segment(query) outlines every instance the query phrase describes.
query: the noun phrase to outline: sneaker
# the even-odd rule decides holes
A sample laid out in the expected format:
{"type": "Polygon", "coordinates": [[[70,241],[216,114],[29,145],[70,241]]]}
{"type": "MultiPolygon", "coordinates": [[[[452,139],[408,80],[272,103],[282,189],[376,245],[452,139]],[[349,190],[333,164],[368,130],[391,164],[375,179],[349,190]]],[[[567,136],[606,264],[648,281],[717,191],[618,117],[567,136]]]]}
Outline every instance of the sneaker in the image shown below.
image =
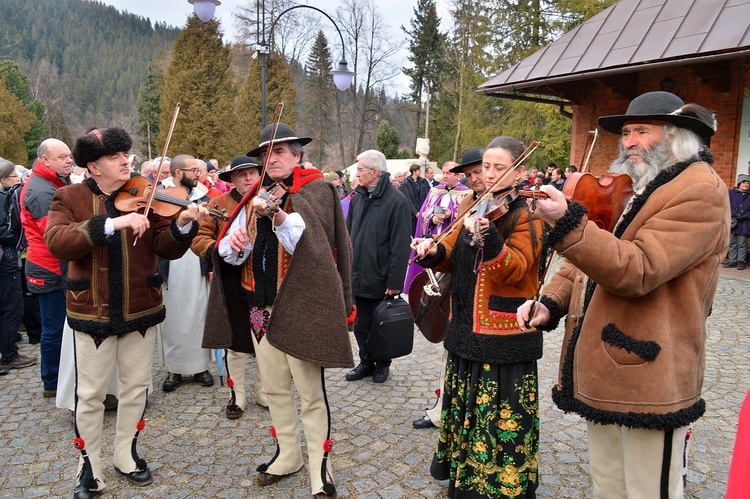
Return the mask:
{"type": "Polygon", "coordinates": [[[26,356],[20,355],[12,361],[8,362],[0,362],[0,368],[17,369],[28,367],[34,365],[37,361],[36,357],[26,356]]]}
{"type": "Polygon", "coordinates": [[[10,367],[0,366],[0,375],[2,375],[6,374],[10,371],[10,367]]]}
{"type": "Polygon", "coordinates": [[[207,370],[203,372],[199,373],[193,375],[193,380],[199,383],[205,387],[209,387],[214,385],[214,380],[212,376],[207,370]]]}

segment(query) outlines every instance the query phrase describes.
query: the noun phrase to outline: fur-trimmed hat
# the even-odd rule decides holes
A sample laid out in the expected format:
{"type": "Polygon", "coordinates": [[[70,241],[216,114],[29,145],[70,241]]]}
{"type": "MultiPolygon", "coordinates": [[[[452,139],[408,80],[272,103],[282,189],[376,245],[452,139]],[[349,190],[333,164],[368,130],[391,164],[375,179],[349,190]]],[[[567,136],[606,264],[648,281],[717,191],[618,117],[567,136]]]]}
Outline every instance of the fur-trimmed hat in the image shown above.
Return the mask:
{"type": "Polygon", "coordinates": [[[598,124],[604,129],[613,133],[620,134],[625,123],[647,120],[656,120],[670,123],[678,127],[693,131],[707,143],[717,130],[717,122],[713,113],[697,104],[685,104],[681,98],[669,92],[661,91],[656,91],[643,94],[633,99],[624,115],[614,115],[599,117],[598,124]]]}
{"type": "MultiPolygon", "coordinates": [[[[275,135],[273,142],[275,144],[286,142],[298,142],[302,147],[312,141],[312,138],[306,137],[298,137],[291,127],[283,123],[279,123],[275,135]]],[[[260,156],[261,152],[267,147],[271,141],[272,130],[275,124],[269,124],[260,132],[260,143],[258,147],[248,152],[246,156],[255,157],[260,156]]]]}
{"type": "Polygon", "coordinates": [[[461,160],[461,164],[454,167],[449,171],[456,174],[463,173],[464,168],[478,164],[482,162],[482,150],[478,148],[473,148],[463,153],[461,160]]]}
{"type": "Polygon", "coordinates": [[[220,179],[226,182],[231,182],[231,177],[232,173],[242,170],[252,168],[256,168],[260,172],[260,167],[253,158],[244,155],[240,155],[233,159],[230,165],[230,170],[222,172],[218,175],[220,179]]]}
{"type": "Polygon", "coordinates": [[[95,128],[90,129],[87,133],[76,140],[72,153],[75,162],[78,166],[87,167],[89,163],[97,160],[103,156],[121,152],[127,153],[131,148],[132,144],[132,139],[123,128],[112,127],[102,130],[95,128]]]}

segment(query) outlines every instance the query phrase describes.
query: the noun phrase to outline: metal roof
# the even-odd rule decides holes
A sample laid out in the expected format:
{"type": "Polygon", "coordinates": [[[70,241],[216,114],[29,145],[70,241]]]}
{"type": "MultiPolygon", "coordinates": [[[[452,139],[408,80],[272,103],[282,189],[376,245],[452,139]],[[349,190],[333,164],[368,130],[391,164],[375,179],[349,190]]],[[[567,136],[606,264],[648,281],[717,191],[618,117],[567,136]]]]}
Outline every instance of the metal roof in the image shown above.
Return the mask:
{"type": "Polygon", "coordinates": [[[554,84],[640,71],[660,66],[713,61],[750,55],[750,0],[621,0],[578,26],[555,41],[479,86],[478,93],[489,94],[508,92],[529,92],[550,93],[542,89],[554,84]]]}

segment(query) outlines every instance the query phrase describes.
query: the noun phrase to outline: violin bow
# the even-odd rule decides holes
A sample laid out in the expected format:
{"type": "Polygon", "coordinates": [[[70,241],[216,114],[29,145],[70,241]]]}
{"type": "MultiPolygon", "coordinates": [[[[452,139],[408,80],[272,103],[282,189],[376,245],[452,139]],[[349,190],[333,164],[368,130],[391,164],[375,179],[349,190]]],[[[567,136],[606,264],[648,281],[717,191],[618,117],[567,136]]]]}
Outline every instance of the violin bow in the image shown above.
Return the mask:
{"type": "MultiPolygon", "coordinates": [[[[267,174],[267,171],[271,155],[270,150],[273,146],[283,110],[284,106],[284,101],[277,103],[269,142],[267,148],[267,153],[264,159],[261,174],[258,183],[257,194],[260,194],[263,189],[263,182],[267,174]]],[[[246,224],[246,228],[249,230],[251,222],[251,211],[248,215],[246,224]]],[[[244,196],[249,198],[248,195],[251,192],[256,191],[256,189],[252,189],[244,196]]]]}
{"type": "Polygon", "coordinates": [[[588,149],[585,155],[585,159],[582,163],[581,169],[581,173],[587,171],[590,158],[593,151],[594,146],[598,138],[598,129],[596,128],[593,130],[589,131],[589,137],[591,140],[591,144],[586,148],[588,149]]]}
{"type": "MultiPolygon", "coordinates": [[[[156,185],[164,164],[164,159],[166,156],[176,122],[181,106],[181,102],[177,102],[175,108],[162,151],[159,166],[157,169],[153,186],[149,194],[147,203],[144,211],[144,215],[148,216],[149,210],[151,209],[152,203],[156,193],[156,185]]],[[[134,240],[133,246],[135,246],[138,240],[137,236],[134,240]]]]}

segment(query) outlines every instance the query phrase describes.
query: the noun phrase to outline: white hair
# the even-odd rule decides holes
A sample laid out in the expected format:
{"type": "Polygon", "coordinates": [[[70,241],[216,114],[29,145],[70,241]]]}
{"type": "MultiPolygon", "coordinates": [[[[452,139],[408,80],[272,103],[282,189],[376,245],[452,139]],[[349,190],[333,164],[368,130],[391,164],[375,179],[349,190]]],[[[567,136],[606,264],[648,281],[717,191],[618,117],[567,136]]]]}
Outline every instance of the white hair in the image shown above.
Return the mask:
{"type": "Polygon", "coordinates": [[[381,172],[386,172],[387,168],[386,157],[382,152],[375,150],[370,149],[361,153],[357,157],[357,161],[362,163],[365,167],[372,169],[376,169],[381,172]]]}

